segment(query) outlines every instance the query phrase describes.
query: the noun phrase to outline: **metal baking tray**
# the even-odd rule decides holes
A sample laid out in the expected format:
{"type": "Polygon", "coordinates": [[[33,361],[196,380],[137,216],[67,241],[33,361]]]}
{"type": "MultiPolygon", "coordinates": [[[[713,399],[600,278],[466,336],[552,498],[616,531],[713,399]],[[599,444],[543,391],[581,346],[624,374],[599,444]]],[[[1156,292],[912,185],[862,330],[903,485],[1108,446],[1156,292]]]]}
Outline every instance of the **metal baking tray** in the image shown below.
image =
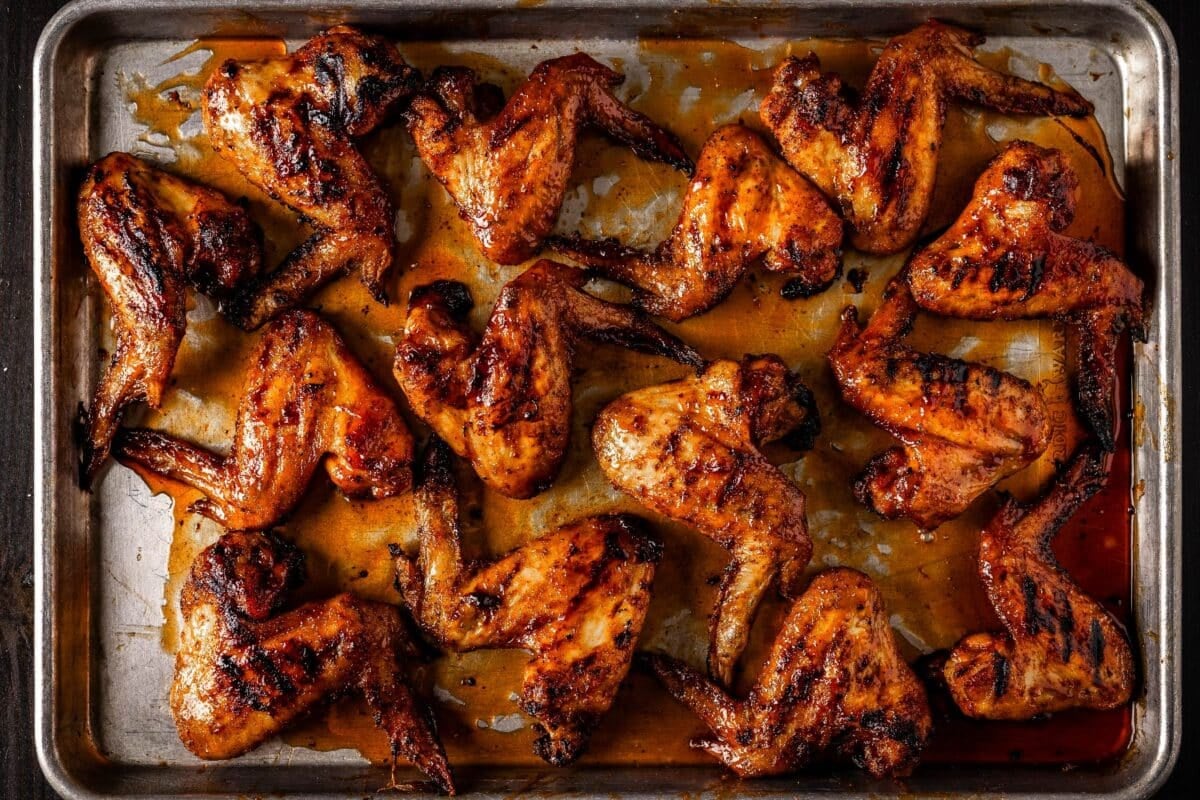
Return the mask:
{"type": "Polygon", "coordinates": [[[44,29],[35,58],[34,134],[35,314],[35,361],[36,737],[39,759],[52,785],[66,797],[251,796],[326,797],[371,795],[385,774],[353,753],[267,748],[233,761],[202,765],[179,746],[164,702],[171,662],[153,638],[138,633],[159,623],[157,604],[135,598],[160,591],[167,544],[130,527],[170,512],[133,483],[91,495],[78,490],[72,428],[80,398],[88,396],[95,368],[96,297],[90,297],[73,218],[75,193],[84,165],[112,143],[103,127],[101,74],[114,58],[160,57],[203,35],[271,35],[299,41],[336,22],[354,23],[406,40],[451,41],[486,52],[507,43],[560,43],[595,52],[648,35],[717,38],[888,37],[934,17],[983,31],[990,42],[1051,65],[1093,100],[1113,155],[1115,172],[1128,197],[1128,258],[1147,272],[1153,305],[1149,342],[1136,345],[1132,392],[1142,434],[1133,443],[1133,478],[1141,493],[1135,509],[1133,614],[1141,678],[1130,750],[1112,764],[1067,770],[1035,767],[925,765],[901,785],[874,782],[854,771],[806,774],[741,783],[724,783],[719,766],[460,770],[463,785],[483,797],[518,793],[640,796],[730,794],[784,797],[803,792],[959,794],[1147,796],[1161,783],[1173,767],[1180,741],[1181,536],[1180,320],[1178,68],[1174,41],[1160,16],[1138,0],[1082,0],[1034,4],[984,0],[903,3],[896,0],[755,0],[715,4],[705,0],[569,0],[547,3],[408,0],[341,0],[329,4],[275,0],[83,0],[65,7],[44,29]]]}

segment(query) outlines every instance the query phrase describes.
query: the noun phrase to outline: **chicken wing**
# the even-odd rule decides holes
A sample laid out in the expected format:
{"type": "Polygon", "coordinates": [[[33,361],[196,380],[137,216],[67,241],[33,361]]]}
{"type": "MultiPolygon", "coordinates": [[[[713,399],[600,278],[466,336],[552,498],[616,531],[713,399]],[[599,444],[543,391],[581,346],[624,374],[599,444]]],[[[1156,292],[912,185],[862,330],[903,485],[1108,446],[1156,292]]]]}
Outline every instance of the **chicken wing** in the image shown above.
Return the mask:
{"type": "Polygon", "coordinates": [[[1114,449],[1117,424],[1117,349],[1126,326],[1143,339],[1143,284],[1118,257],[1098,245],[1059,234],[1074,218],[1079,180],[1060,151],[1015,141],[993,160],[976,183],[971,201],[947,232],[912,258],[908,278],[916,303],[931,311],[948,316],[980,320],[1054,317],[1077,328],[1078,366],[1077,393],[1080,412],[1106,450],[1114,449]]]}
{"type": "Polygon", "coordinates": [[[954,648],[942,671],[955,703],[967,716],[991,719],[1023,719],[1070,708],[1112,709],[1130,701],[1135,675],[1130,645],[1119,622],[1097,602],[1085,594],[1058,565],[1050,545],[1057,532],[1084,502],[1103,487],[1109,473],[1099,448],[1084,448],[1043,498],[1027,508],[1010,498],[982,532],[979,559],[980,576],[1005,632],[969,634],[954,648]]]}
{"type": "Polygon", "coordinates": [[[406,64],[390,42],[339,25],[315,37],[291,55],[254,62],[227,61],[211,75],[204,90],[203,119],[213,148],[231,160],[246,178],[301,215],[316,231],[276,269],[243,292],[233,310],[240,325],[254,330],[279,311],[297,305],[320,286],[352,270],[379,301],[386,302],[384,281],[391,269],[395,244],[393,208],[376,175],[355,146],[355,140],[376,128],[397,101],[411,94],[419,85],[420,75],[406,64]]]}
{"type": "Polygon", "coordinates": [[[484,255],[500,264],[516,264],[534,255],[553,226],[565,194],[576,157],[576,145],[582,127],[594,126],[644,159],[660,161],[690,173],[693,164],[674,137],[641,114],[625,106],[611,92],[624,77],[586,55],[579,53],[540,63],[497,114],[489,114],[497,90],[489,85],[478,86],[474,71],[464,68],[440,68],[433,76],[426,91],[415,97],[404,115],[421,158],[453,198],[463,219],[471,225],[484,255]]]}
{"type": "Polygon", "coordinates": [[[190,751],[204,759],[228,759],[249,751],[331,698],[349,691],[361,692],[376,715],[376,723],[390,738],[393,761],[402,755],[433,780],[441,790],[453,795],[455,787],[429,711],[412,696],[397,659],[413,650],[394,607],[344,594],[280,613],[290,593],[304,578],[303,554],[273,535],[258,533],[228,533],[197,557],[181,595],[182,634],[169,701],[181,740],[190,751]]]}
{"type": "Polygon", "coordinates": [[[1050,440],[1049,414],[1040,390],[1016,376],[979,364],[915,351],[901,342],[917,311],[903,274],[889,285],[880,305],[864,328],[858,324],[856,308],[850,307],[843,313],[841,329],[828,357],[845,401],[900,440],[901,444],[874,457],[854,485],[855,498],[886,518],[906,517],[928,530],[962,513],[981,494],[998,481],[1028,465],[1046,449],[1050,440]]]}
{"type": "Polygon", "coordinates": [[[432,427],[461,456],[468,459],[485,484],[508,497],[528,498],[544,490],[556,476],[566,452],[570,433],[572,364],[576,339],[582,336],[672,358],[698,368],[704,362],[695,351],[630,308],[597,299],[580,290],[588,277],[578,270],[543,259],[503,288],[480,340],[471,331],[465,319],[473,301],[465,285],[443,280],[413,290],[409,303],[409,313],[394,364],[394,373],[414,412],[432,427]]]}
{"type": "Polygon", "coordinates": [[[839,272],[843,223],[814,186],[777,158],[757,134],[737,124],[717,129],[705,143],[673,234],[650,253],[626,247],[614,240],[588,241],[576,235],[549,238],[550,248],[596,270],[605,276],[635,288],[634,304],[652,313],[677,321],[707,311],[723,299],[753,264],[761,260],[767,271],[799,275],[787,283],[782,293],[785,298],[806,297],[825,289],[839,272]]]}
{"type": "Polygon", "coordinates": [[[891,39],[871,71],[861,103],[853,100],[837,75],[821,73],[819,60],[813,53],[802,59],[790,56],[776,68],[771,90],[760,107],[761,119],[776,137],[788,162],[839,203],[853,229],[852,244],[865,252],[884,254],[903,250],[915,241],[927,216],[934,187],[947,101],[953,99],[994,108],[1006,113],[1085,116],[1093,106],[1073,91],[1062,91],[988,69],[975,61],[971,50],[984,42],[983,37],[931,20],[908,33],[891,39]]]}
{"type": "Polygon", "coordinates": [[[399,589],[421,628],[444,649],[463,652],[483,648],[522,648],[531,652],[518,703],[535,721],[535,752],[554,766],[574,761],[585,748],[592,732],[609,708],[628,669],[649,606],[651,585],[662,547],[635,516],[617,515],[589,517],[547,533],[491,563],[468,563],[462,558],[457,495],[449,448],[435,437],[426,451],[422,482],[417,490],[420,550],[415,563],[394,546],[399,589]]]}
{"type": "Polygon", "coordinates": [[[137,471],[156,474],[201,490],[206,497],[193,503],[192,508],[234,530],[265,530],[296,505],[322,461],[333,483],[351,497],[387,498],[411,488],[412,436],[391,399],[350,352],[332,326],[311,311],[293,310],[275,319],[263,332],[238,410],[233,445],[225,458],[164,433],[148,430],[122,430],[115,443],[116,458],[137,471]]]}
{"type": "Polygon", "coordinates": [[[116,348],[96,390],[86,421],[88,429],[83,449],[83,478],[89,483],[106,460],[124,408],[138,400],[158,408],[186,327],[186,284],[220,298],[261,268],[261,246],[257,231],[244,210],[215,191],[171,175],[127,153],[114,152],[90,167],[78,198],[78,220],[84,252],[107,297],[114,321],[116,348]]]}
{"type": "Polygon", "coordinates": [[[807,531],[804,493],[757,450],[763,444],[790,434],[808,447],[820,426],[811,393],[777,356],[747,356],[742,362],[716,361],[701,376],[636,390],[616,399],[601,411],[593,426],[593,444],[601,468],[611,483],[652,510],[694,527],[732,553],[712,616],[708,666],[711,674],[728,685],[746,642],[758,603],[776,578],[783,595],[794,596],[813,548],[807,531]]]}
{"type": "Polygon", "coordinates": [[[749,777],[793,772],[826,755],[848,758],[877,778],[906,775],[916,766],[933,724],[925,690],[897,649],[879,592],[865,575],[849,569],[833,569],[816,576],[806,592],[794,602],[773,645],[759,679],[743,701],[735,699],[689,666],[665,656],[650,655],[651,665],[670,693],[697,714],[714,735],[691,743],[715,756],[740,776],[749,777]]]}

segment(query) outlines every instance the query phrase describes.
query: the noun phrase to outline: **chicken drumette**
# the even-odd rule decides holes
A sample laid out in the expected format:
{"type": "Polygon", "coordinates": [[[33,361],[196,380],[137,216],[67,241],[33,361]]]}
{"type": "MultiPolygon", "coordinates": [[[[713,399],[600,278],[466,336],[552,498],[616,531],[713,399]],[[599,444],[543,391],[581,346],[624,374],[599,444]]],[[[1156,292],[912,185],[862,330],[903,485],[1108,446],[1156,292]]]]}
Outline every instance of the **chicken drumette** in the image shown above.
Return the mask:
{"type": "Polygon", "coordinates": [[[274,524],[297,503],[322,461],[332,481],[349,496],[379,499],[402,493],[411,486],[412,436],[389,396],[381,390],[330,325],[313,312],[296,310],[281,315],[264,330],[239,406],[233,445],[225,458],[164,433],[148,430],[122,430],[115,445],[117,459],[136,470],[157,474],[200,490],[206,497],[195,502],[191,508],[235,530],[262,530],[274,524]]]}
{"type": "Polygon", "coordinates": [[[353,269],[377,300],[386,301],[384,281],[392,264],[395,242],[393,208],[377,177],[355,146],[355,139],[374,130],[397,101],[411,94],[419,86],[419,73],[407,66],[390,42],[341,25],[319,34],[291,55],[254,62],[227,61],[213,73],[204,90],[203,117],[210,141],[217,152],[230,159],[246,178],[301,215],[316,231],[287,257],[281,266],[247,289],[233,309],[238,322],[247,329],[256,328],[280,310],[297,305],[320,286],[353,269]]]}
{"type": "Polygon", "coordinates": [[[818,575],[789,611],[757,681],[744,700],[734,699],[691,667],[663,655],[650,656],[652,667],[672,695],[698,715],[714,736],[691,743],[715,756],[740,776],[749,777],[792,772],[824,756],[848,757],[876,778],[907,775],[917,763],[933,725],[924,688],[898,652],[879,593],[867,576],[849,569],[834,569],[818,575]]]}
{"type": "Polygon", "coordinates": [[[581,53],[540,63],[497,114],[495,87],[477,85],[474,71],[464,68],[437,69],[426,91],[414,98],[405,115],[421,158],[454,199],[462,216],[472,227],[484,255],[500,264],[516,264],[534,255],[553,225],[566,191],[575,160],[577,140],[583,127],[592,125],[646,159],[660,161],[690,173],[692,162],[672,135],[616,99],[611,91],[624,77],[586,55],[581,53]]]}
{"type": "Polygon", "coordinates": [[[728,684],[745,645],[757,605],[777,576],[781,593],[793,597],[813,550],[805,518],[805,496],[797,486],[757,450],[761,445],[789,434],[808,447],[819,426],[812,395],[776,356],[747,356],[742,362],[716,361],[701,376],[636,390],[618,398],[603,409],[593,425],[593,444],[601,469],[615,486],[658,513],[693,526],[732,553],[712,616],[708,661],[711,675],[728,684]]]}
{"type": "Polygon", "coordinates": [[[1130,645],[1120,624],[1097,602],[1085,594],[1057,564],[1051,546],[1054,537],[1076,510],[1105,484],[1108,471],[1098,447],[1081,451],[1044,497],[1029,507],[1010,499],[981,533],[979,571],[990,600],[1006,632],[969,634],[954,648],[942,671],[955,703],[967,716],[991,719],[1028,719],[1038,715],[1071,708],[1111,709],[1127,703],[1131,697],[1135,673],[1130,645]]]}
{"type": "Polygon", "coordinates": [[[947,232],[912,258],[908,274],[913,297],[921,307],[946,316],[983,320],[1055,317],[1078,329],[1077,390],[1079,411],[1107,451],[1115,447],[1118,395],[1116,359],[1122,331],[1128,326],[1137,336],[1143,333],[1143,284],[1116,255],[1095,244],[1059,234],[1073,220],[1077,198],[1078,179],[1061,152],[1022,142],[1013,142],[987,167],[976,183],[971,201],[947,232]]]}
{"type": "Polygon", "coordinates": [[[870,253],[895,253],[913,244],[926,218],[934,186],[947,100],[955,99],[1011,113],[1084,116],[1092,111],[1091,104],[1073,92],[1061,91],[986,68],[973,59],[972,49],[983,42],[983,37],[932,20],[910,32],[890,40],[871,72],[862,100],[855,103],[837,75],[821,74],[819,60],[813,53],[804,58],[789,57],[776,68],[773,85],[759,111],[765,125],[774,133],[788,162],[838,202],[854,230],[852,244],[870,253]]]}
{"type": "Polygon", "coordinates": [[[229,759],[252,749],[331,698],[349,692],[360,692],[374,711],[377,725],[388,735],[393,757],[407,758],[444,791],[454,794],[452,777],[429,711],[413,697],[397,659],[414,651],[395,608],[344,594],[281,612],[290,592],[303,580],[303,557],[297,550],[272,535],[259,533],[228,533],[197,557],[181,595],[182,637],[169,699],[181,740],[189,750],[204,759],[229,759]]]}
{"type": "Polygon", "coordinates": [[[918,310],[902,274],[888,286],[880,305],[864,328],[860,326],[853,306],[843,313],[842,327],[828,357],[844,399],[903,443],[874,457],[854,484],[855,498],[886,518],[906,517],[928,530],[962,513],[981,494],[998,481],[1029,464],[1045,450],[1050,440],[1049,414],[1040,390],[1016,376],[979,364],[913,350],[902,342],[918,310]]]}
{"type": "Polygon", "coordinates": [[[414,412],[432,427],[461,456],[469,460],[485,484],[507,496],[526,499],[545,489],[559,471],[570,436],[572,366],[575,342],[581,336],[659,354],[699,368],[703,361],[695,351],[630,308],[597,299],[581,290],[588,277],[577,269],[542,260],[503,287],[481,339],[470,330],[466,318],[473,301],[464,284],[442,280],[413,290],[404,333],[396,353],[394,373],[414,412]]]}
{"type": "Polygon", "coordinates": [[[79,194],[78,217],[84,252],[110,303],[116,336],[116,348],[96,390],[88,415],[83,460],[83,478],[89,482],[106,460],[124,408],[138,400],[159,407],[185,328],[187,284],[220,298],[258,270],[262,259],[259,235],[243,209],[215,191],[168,174],[129,154],[116,152],[92,164],[79,194]]]}
{"type": "Polygon", "coordinates": [[[420,551],[415,563],[395,547],[398,587],[421,628],[443,648],[461,652],[484,648],[521,648],[531,652],[518,703],[536,721],[535,753],[553,765],[567,764],[581,755],[594,728],[609,708],[628,670],[649,604],[651,586],[662,544],[646,531],[636,516],[616,515],[588,517],[545,534],[491,563],[468,563],[462,558],[457,493],[449,448],[435,437],[427,449],[421,483],[417,490],[420,551]]]}

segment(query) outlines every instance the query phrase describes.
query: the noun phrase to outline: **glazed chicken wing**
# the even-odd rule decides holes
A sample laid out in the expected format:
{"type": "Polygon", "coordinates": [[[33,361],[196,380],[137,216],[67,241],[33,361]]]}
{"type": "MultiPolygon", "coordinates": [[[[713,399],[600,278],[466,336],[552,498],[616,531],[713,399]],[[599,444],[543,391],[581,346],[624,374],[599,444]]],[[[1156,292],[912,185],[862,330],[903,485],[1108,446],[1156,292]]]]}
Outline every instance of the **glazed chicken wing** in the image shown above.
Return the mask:
{"type": "Polygon", "coordinates": [[[703,361],[695,351],[631,309],[595,298],[581,290],[588,277],[576,269],[542,260],[503,287],[481,339],[471,332],[465,317],[473,302],[465,285],[443,280],[415,289],[410,298],[408,320],[395,359],[394,373],[414,412],[429,424],[461,456],[468,459],[486,485],[509,497],[528,498],[545,489],[557,474],[568,445],[572,409],[570,384],[575,342],[579,336],[623,345],[699,367],[703,361]]]}
{"type": "Polygon", "coordinates": [[[977,497],[1001,479],[1028,465],[1046,449],[1050,440],[1049,415],[1041,392],[1024,380],[992,368],[939,355],[916,352],[902,342],[917,310],[903,275],[890,284],[878,309],[865,327],[860,326],[853,306],[843,313],[842,327],[828,357],[845,401],[902,441],[901,445],[875,456],[854,484],[855,498],[886,518],[907,517],[922,528],[931,529],[962,513],[977,497]]]}
{"type": "Polygon", "coordinates": [[[415,563],[395,547],[398,587],[421,628],[444,649],[462,652],[483,648],[522,648],[531,653],[518,702],[521,709],[535,719],[535,752],[551,764],[563,765],[580,756],[594,728],[610,706],[628,670],[650,600],[650,589],[662,546],[634,516],[616,515],[589,517],[544,534],[498,560],[486,563],[468,563],[462,558],[457,496],[449,448],[435,437],[427,450],[422,482],[417,491],[420,549],[415,563]]]}
{"type": "Polygon", "coordinates": [[[395,242],[393,208],[376,175],[355,145],[355,140],[376,128],[397,101],[411,94],[419,86],[420,74],[406,65],[391,43],[342,25],[319,34],[291,55],[254,62],[227,61],[213,73],[204,90],[203,118],[208,135],[216,151],[231,160],[246,178],[301,215],[314,229],[313,235],[286,258],[281,266],[245,291],[234,310],[239,323],[247,329],[255,329],[280,310],[296,306],[320,286],[352,270],[379,301],[386,301],[384,281],[391,267],[395,242]]]}
{"type": "Polygon", "coordinates": [[[221,456],[158,431],[122,430],[115,447],[118,460],[137,471],[156,474],[198,489],[206,495],[191,508],[234,530],[262,530],[274,524],[298,502],[322,462],[334,484],[351,497],[383,498],[399,494],[411,487],[412,436],[389,396],[381,390],[331,326],[312,311],[293,310],[278,317],[264,331],[239,405],[234,440],[228,456],[221,456]]]}
{"type": "Polygon", "coordinates": [[[974,59],[972,50],[984,41],[983,37],[932,20],[910,32],[890,40],[872,70],[860,103],[853,100],[837,75],[821,73],[819,60],[813,53],[804,58],[789,57],[776,68],[773,85],[759,111],[765,125],[774,133],[788,162],[839,203],[853,230],[852,245],[865,252],[885,254],[902,250],[914,243],[928,214],[934,186],[947,101],[953,99],[994,108],[1007,113],[1084,116],[1092,111],[1092,105],[1072,91],[1062,91],[985,68],[974,59]]]}
{"type": "Polygon", "coordinates": [[[979,320],[1054,317],[1078,328],[1078,393],[1080,412],[1107,451],[1115,447],[1118,396],[1116,358],[1122,330],[1128,327],[1140,337],[1143,326],[1143,284],[1114,254],[1095,244],[1059,234],[1073,220],[1079,182],[1062,153],[1024,142],[1013,142],[988,166],[975,185],[973,197],[956,222],[937,240],[913,256],[908,278],[916,302],[926,309],[948,316],[979,320]]]}
{"type": "Polygon", "coordinates": [[[818,293],[832,282],[839,270],[843,223],[816,188],[776,157],[756,133],[735,124],[714,131],[703,148],[677,224],[671,236],[650,253],[626,247],[614,240],[588,241],[576,235],[550,238],[549,247],[611,278],[635,288],[635,306],[676,321],[707,311],[723,299],[756,261],[772,272],[798,275],[782,289],[787,299],[818,293]]]}
{"type": "Polygon", "coordinates": [[[735,699],[687,665],[662,655],[650,656],[652,666],[671,694],[692,710],[711,731],[713,736],[691,743],[715,756],[740,776],[750,777],[793,772],[826,755],[848,758],[877,778],[907,775],[915,766],[932,730],[931,714],[924,689],[897,649],[879,593],[867,576],[849,569],[834,569],[818,575],[804,594],[794,602],[773,645],[758,682],[743,700],[735,699]]]}
{"type": "Polygon", "coordinates": [[[813,438],[819,426],[812,395],[776,356],[747,356],[742,362],[716,361],[700,376],[633,391],[614,400],[596,417],[592,441],[601,468],[612,484],[656,512],[694,527],[732,553],[713,614],[708,661],[711,674],[728,685],[745,645],[756,608],[777,575],[780,590],[790,597],[797,590],[812,549],[805,518],[805,497],[798,487],[757,450],[762,444],[792,434],[796,439],[813,438]]]}
{"type": "Polygon", "coordinates": [[[169,700],[181,740],[190,751],[204,759],[227,759],[247,752],[333,697],[352,691],[361,692],[376,715],[376,723],[389,737],[393,757],[407,758],[444,791],[454,794],[451,773],[428,711],[412,696],[397,659],[412,650],[396,608],[345,594],[280,613],[290,593],[303,579],[303,555],[273,535],[258,533],[228,533],[197,557],[181,595],[182,633],[169,700]]]}
{"type": "Polygon", "coordinates": [[[981,533],[979,573],[1005,632],[969,634],[954,648],[942,671],[955,703],[967,716],[990,719],[1023,719],[1070,708],[1111,709],[1129,702],[1135,675],[1130,645],[1120,624],[1100,604],[1085,594],[1057,564],[1050,545],[1056,533],[1084,502],[1104,486],[1108,471],[1100,451],[1091,447],[1080,452],[1044,497],[1028,508],[1010,499],[981,533]]]}
{"type": "Polygon", "coordinates": [[[171,175],[127,153],[111,153],[91,166],[78,197],[78,220],[85,254],[109,301],[116,337],[116,348],[98,386],[88,414],[83,461],[84,481],[90,481],[106,460],[124,408],[138,400],[159,407],[185,330],[187,284],[220,298],[261,268],[261,245],[256,230],[243,209],[217,192],[171,175]]]}
{"type": "Polygon", "coordinates": [[[690,173],[691,161],[673,136],[616,99],[611,91],[624,77],[586,55],[580,53],[540,63],[499,112],[491,116],[488,102],[495,97],[494,87],[477,85],[474,71],[464,68],[441,68],[433,75],[428,91],[416,96],[404,114],[422,160],[447,190],[470,225],[485,256],[500,264],[516,264],[534,255],[556,220],[574,166],[578,138],[583,127],[593,125],[643,158],[660,161],[690,173]]]}

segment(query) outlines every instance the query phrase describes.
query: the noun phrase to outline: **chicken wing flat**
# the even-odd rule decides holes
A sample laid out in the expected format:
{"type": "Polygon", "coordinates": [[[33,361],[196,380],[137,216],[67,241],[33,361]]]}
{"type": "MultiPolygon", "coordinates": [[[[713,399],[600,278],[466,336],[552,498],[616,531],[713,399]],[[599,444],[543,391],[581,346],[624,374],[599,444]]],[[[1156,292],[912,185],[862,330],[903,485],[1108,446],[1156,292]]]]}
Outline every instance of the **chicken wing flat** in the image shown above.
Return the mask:
{"type": "Polygon", "coordinates": [[[888,286],[881,304],[865,327],[860,326],[853,306],[843,313],[842,326],[828,357],[845,401],[900,440],[901,444],[874,457],[854,485],[855,498],[886,518],[907,517],[922,528],[931,529],[962,513],[977,497],[1001,479],[1025,467],[1044,452],[1050,441],[1049,414],[1040,390],[1018,377],[983,365],[913,350],[901,341],[912,324],[917,309],[902,274],[888,286]]]}
{"type": "Polygon", "coordinates": [[[429,712],[412,696],[397,659],[412,651],[396,608],[345,594],[280,613],[290,593],[304,578],[303,554],[273,535],[258,533],[228,533],[196,558],[180,598],[184,625],[169,700],[181,740],[190,751],[204,759],[228,759],[249,751],[331,698],[351,691],[361,692],[374,712],[377,725],[389,736],[393,758],[407,758],[447,793],[454,794],[452,777],[429,712]]]}
{"type": "Polygon", "coordinates": [[[569,441],[571,412],[571,376],[575,342],[580,335],[660,355],[697,367],[704,363],[696,352],[634,310],[593,297],[580,289],[589,279],[581,271],[543,259],[504,287],[480,339],[471,331],[465,318],[474,303],[467,288],[458,282],[440,281],[413,290],[405,329],[395,357],[394,372],[415,413],[430,425],[459,455],[469,460],[483,482],[508,497],[528,498],[547,488],[559,471],[569,441]]]}
{"type": "Polygon", "coordinates": [[[386,301],[384,281],[391,268],[395,243],[393,208],[376,175],[355,146],[355,139],[374,130],[397,101],[411,94],[419,86],[420,74],[406,65],[391,43],[346,26],[338,26],[318,35],[290,55],[253,62],[227,61],[213,73],[204,90],[203,119],[214,149],[231,160],[246,178],[301,215],[316,231],[275,270],[244,292],[234,310],[239,323],[247,329],[255,329],[280,310],[297,305],[320,286],[352,270],[379,301],[386,301]]]}
{"type": "Polygon", "coordinates": [[[890,40],[872,70],[860,103],[854,100],[837,75],[821,73],[820,62],[813,53],[804,58],[789,57],[776,68],[772,88],[760,107],[761,118],[777,139],[788,162],[838,202],[853,228],[852,245],[865,252],[884,254],[902,250],[914,243],[928,214],[935,181],[947,101],[952,99],[1018,114],[1085,116],[1093,106],[1074,92],[1065,92],[989,69],[976,62],[971,51],[984,41],[983,37],[932,20],[910,32],[890,40]]]}
{"type": "Polygon", "coordinates": [[[865,575],[850,569],[833,569],[816,576],[805,593],[794,602],[773,645],[757,683],[743,700],[736,700],[689,666],[663,655],[649,656],[655,672],[675,698],[690,708],[712,732],[712,737],[691,743],[715,756],[740,776],[750,777],[793,772],[824,756],[848,758],[877,778],[908,775],[915,766],[931,732],[932,719],[924,688],[897,650],[880,593],[865,575]]]}
{"type": "Polygon", "coordinates": [[[186,327],[186,286],[190,284],[219,298],[260,269],[261,247],[258,233],[243,209],[213,190],[178,178],[128,154],[115,152],[91,165],[78,198],[78,220],[84,252],[107,297],[114,321],[116,348],[96,390],[88,415],[82,474],[89,482],[106,460],[124,408],[138,400],[159,407],[186,327]]]}
{"type": "Polygon", "coordinates": [[[991,163],[977,181],[971,201],[947,232],[912,258],[908,279],[917,303],[930,311],[949,316],[981,320],[1053,317],[1078,328],[1078,406],[1083,417],[1107,451],[1115,447],[1118,408],[1116,356],[1124,328],[1143,338],[1143,284],[1116,255],[1091,242],[1059,234],[1074,218],[1078,190],[1078,178],[1061,152],[1024,142],[1013,142],[991,163]]]}
{"type": "Polygon", "coordinates": [[[785,595],[794,596],[812,552],[805,516],[805,496],[797,486],[757,450],[762,444],[791,434],[812,439],[819,426],[812,395],[776,356],[747,356],[742,362],[716,361],[701,376],[636,390],[619,397],[601,411],[593,426],[593,444],[601,468],[612,484],[652,510],[694,527],[732,553],[712,616],[708,664],[711,675],[728,685],[747,641],[754,614],[764,594],[778,576],[778,586],[785,595]]]}
{"type": "Polygon", "coordinates": [[[1122,627],[1108,611],[1082,591],[1057,563],[1050,546],[1053,538],[1075,511],[1104,485],[1108,472],[1100,449],[1092,447],[1081,450],[1045,496],[1028,508],[1010,499],[982,532],[978,571],[1005,632],[969,634],[954,648],[942,671],[955,703],[967,716],[991,719],[1028,719],[1038,715],[1071,708],[1112,709],[1130,701],[1135,677],[1131,648],[1122,627]]]}
{"type": "Polygon", "coordinates": [[[522,648],[531,652],[518,702],[521,709],[535,719],[535,753],[553,765],[570,763],[582,753],[594,728],[609,708],[628,671],[649,604],[651,586],[662,547],[635,516],[619,515],[588,517],[545,534],[494,562],[469,564],[462,558],[457,495],[449,448],[435,437],[426,451],[422,482],[417,490],[420,550],[415,563],[395,547],[398,587],[421,628],[444,649],[463,652],[483,648],[522,648]]]}
{"type": "Polygon", "coordinates": [[[334,484],[349,496],[377,499],[396,495],[410,489],[413,439],[391,398],[381,390],[331,326],[312,311],[294,310],[277,317],[264,331],[238,409],[233,445],[225,458],[164,433],[148,430],[123,430],[114,445],[118,460],[135,470],[156,474],[200,490],[206,497],[195,502],[191,508],[234,530],[264,530],[276,522],[297,503],[322,462],[334,484]]]}
{"type": "Polygon", "coordinates": [[[469,223],[484,254],[499,264],[516,264],[534,255],[556,220],[574,166],[578,136],[585,126],[594,126],[642,158],[662,162],[690,173],[693,164],[674,136],[614,98],[612,90],[624,77],[581,52],[540,63],[497,114],[489,115],[497,90],[489,85],[478,86],[474,71],[464,68],[441,68],[434,73],[427,90],[416,96],[404,113],[421,158],[454,199],[464,220],[469,223]]]}
{"type": "Polygon", "coordinates": [[[604,276],[635,288],[634,304],[652,313],[677,321],[707,311],[727,296],[749,268],[759,261],[771,272],[798,275],[783,288],[785,298],[807,297],[828,287],[839,271],[843,223],[816,188],[775,156],[759,135],[737,124],[715,130],[704,145],[673,234],[650,253],[626,247],[614,240],[585,240],[576,235],[549,238],[550,248],[594,269],[604,276]]]}

